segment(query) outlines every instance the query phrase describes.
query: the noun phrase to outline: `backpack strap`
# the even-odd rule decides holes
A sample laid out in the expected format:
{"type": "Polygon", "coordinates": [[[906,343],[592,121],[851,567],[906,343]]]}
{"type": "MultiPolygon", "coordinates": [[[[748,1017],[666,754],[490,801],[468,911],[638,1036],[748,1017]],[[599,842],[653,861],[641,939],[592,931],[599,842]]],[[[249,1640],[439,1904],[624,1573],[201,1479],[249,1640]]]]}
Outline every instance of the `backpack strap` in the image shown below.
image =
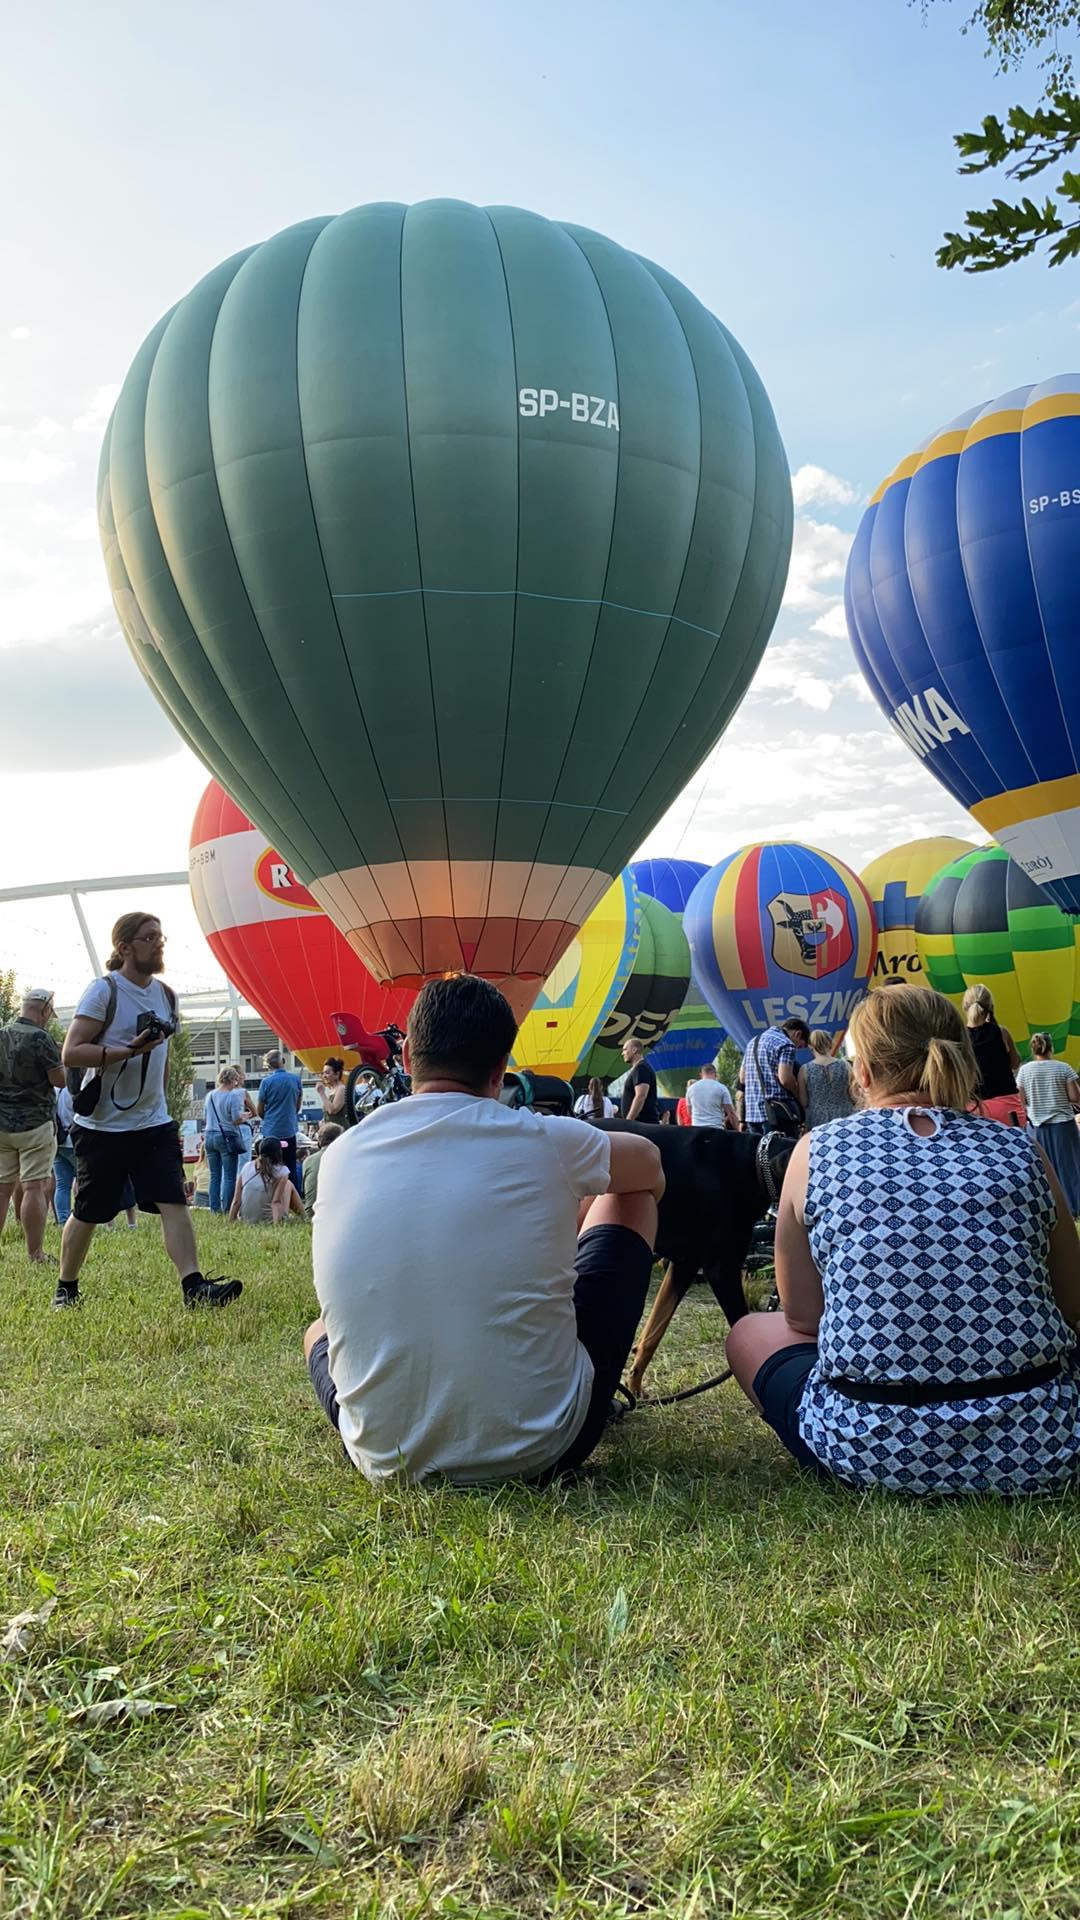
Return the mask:
{"type": "Polygon", "coordinates": [[[100,1042],[112,1023],[115,1014],[117,1002],[117,986],[110,972],[101,978],[107,989],[107,1001],[106,1012],[92,1043],[96,1044],[100,1042]]]}

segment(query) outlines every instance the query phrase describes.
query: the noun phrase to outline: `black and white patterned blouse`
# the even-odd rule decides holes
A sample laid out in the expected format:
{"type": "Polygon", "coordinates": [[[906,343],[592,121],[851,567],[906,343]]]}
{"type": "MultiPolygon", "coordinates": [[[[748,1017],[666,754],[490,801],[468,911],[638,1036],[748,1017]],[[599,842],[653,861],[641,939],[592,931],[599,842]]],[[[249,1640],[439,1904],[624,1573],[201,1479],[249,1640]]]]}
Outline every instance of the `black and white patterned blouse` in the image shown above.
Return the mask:
{"type": "Polygon", "coordinates": [[[910,1125],[910,1109],[870,1109],[812,1132],[804,1223],[825,1294],[817,1360],[800,1404],[800,1429],[807,1446],[835,1475],[852,1484],[924,1493],[988,1490],[1014,1494],[1060,1487],[1080,1474],[1080,1386],[1076,1339],[1052,1298],[1046,1256],[1056,1210],[1042,1162],[1024,1133],[989,1119],[933,1108],[934,1136],[920,1137],[910,1125]],[[957,1384],[958,1398],[931,1405],[880,1404],[851,1397],[850,1382],[957,1384]],[[979,1396],[978,1385],[1062,1361],[1061,1376],[1023,1391],[979,1396]],[[830,1378],[849,1382],[847,1393],[829,1386],[830,1378]]]}

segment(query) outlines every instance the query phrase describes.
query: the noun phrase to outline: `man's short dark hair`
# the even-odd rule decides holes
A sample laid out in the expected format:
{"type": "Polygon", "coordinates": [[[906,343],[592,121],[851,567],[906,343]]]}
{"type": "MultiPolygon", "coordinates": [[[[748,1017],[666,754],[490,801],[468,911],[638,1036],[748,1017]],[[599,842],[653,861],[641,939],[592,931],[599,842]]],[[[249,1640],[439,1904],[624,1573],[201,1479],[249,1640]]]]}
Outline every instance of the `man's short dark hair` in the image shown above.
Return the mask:
{"type": "Polygon", "coordinates": [[[465,974],[426,983],[419,993],[408,1018],[407,1028],[411,1074],[416,1084],[433,1079],[452,1079],[474,1088],[485,1087],[499,1063],[512,1051],[518,1030],[508,1001],[492,983],[477,976],[465,974]]]}
{"type": "Polygon", "coordinates": [[[797,1044],[808,1047],[810,1038],[809,1029],[805,1022],[795,1017],[784,1022],[781,1029],[794,1041],[799,1036],[797,1044]]]}

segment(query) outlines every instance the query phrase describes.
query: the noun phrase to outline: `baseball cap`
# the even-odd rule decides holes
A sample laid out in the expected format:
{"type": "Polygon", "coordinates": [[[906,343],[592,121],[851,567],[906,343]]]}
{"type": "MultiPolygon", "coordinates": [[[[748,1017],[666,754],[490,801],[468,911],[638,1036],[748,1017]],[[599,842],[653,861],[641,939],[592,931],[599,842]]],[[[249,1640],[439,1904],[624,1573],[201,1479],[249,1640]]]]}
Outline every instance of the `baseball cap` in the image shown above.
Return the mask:
{"type": "Polygon", "coordinates": [[[52,1002],[54,995],[52,990],[41,987],[36,987],[28,990],[22,997],[24,1003],[37,1003],[46,1004],[52,1002]]]}

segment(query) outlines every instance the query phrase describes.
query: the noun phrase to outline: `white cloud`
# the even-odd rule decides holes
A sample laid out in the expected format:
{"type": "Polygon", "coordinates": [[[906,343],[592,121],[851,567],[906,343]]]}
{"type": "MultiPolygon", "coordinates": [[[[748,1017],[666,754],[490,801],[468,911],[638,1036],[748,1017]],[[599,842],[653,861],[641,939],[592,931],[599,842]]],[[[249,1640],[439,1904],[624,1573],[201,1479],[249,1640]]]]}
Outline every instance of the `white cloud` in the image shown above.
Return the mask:
{"type": "Polygon", "coordinates": [[[827,711],[833,703],[833,688],[819,670],[824,664],[824,650],[819,643],[799,638],[770,642],[747,697],[757,703],[764,702],[772,707],[796,704],[817,712],[827,711]]]}
{"type": "Polygon", "coordinates": [[[799,515],[795,520],[791,561],[782,605],[789,610],[825,614],[835,602],[842,582],[853,535],[830,523],[818,521],[809,516],[799,515]]]}
{"type": "Polygon", "coordinates": [[[46,485],[72,470],[73,462],[57,454],[46,453],[40,447],[30,445],[23,450],[10,453],[0,452],[0,484],[36,487],[46,485]]]}
{"type": "Polygon", "coordinates": [[[792,487],[794,502],[797,511],[811,504],[847,506],[856,504],[860,497],[858,491],[851,483],[817,465],[808,463],[801,466],[792,477],[792,487]]]}
{"type": "Polygon", "coordinates": [[[713,757],[705,780],[700,774],[649,837],[643,850],[646,856],[668,854],[715,863],[740,846],[766,839],[789,839],[831,851],[858,871],[879,853],[907,839],[950,832],[975,841],[983,836],[876,712],[850,726],[808,714],[806,726],[790,725],[789,708],[778,726],[774,703],[759,706],[746,702],[713,757]]]}
{"type": "Polygon", "coordinates": [[[17,325],[9,330],[8,338],[15,342],[21,342],[26,340],[31,337],[31,330],[28,326],[22,325],[17,325]]]}
{"type": "Polygon", "coordinates": [[[107,591],[94,520],[96,447],[90,437],[74,436],[59,418],[42,408],[39,401],[0,418],[0,500],[3,504],[0,561],[0,649],[29,642],[53,640],[99,616],[107,591]]]}
{"type": "Polygon", "coordinates": [[[877,704],[867,681],[861,672],[855,671],[843,677],[839,684],[840,690],[849,693],[857,700],[863,704],[873,706],[877,704]]]}
{"type": "Polygon", "coordinates": [[[812,622],[812,630],[821,633],[831,639],[846,639],[848,632],[846,616],[843,601],[838,599],[831,607],[812,622]]]}
{"type": "Polygon", "coordinates": [[[104,428],[120,391],[120,382],[100,384],[93,389],[86,406],[72,421],[72,430],[77,433],[96,433],[104,428]]]}
{"type": "Polygon", "coordinates": [[[96,510],[88,509],[71,518],[63,528],[63,536],[68,540],[96,542],[99,537],[99,524],[96,510]]]}

